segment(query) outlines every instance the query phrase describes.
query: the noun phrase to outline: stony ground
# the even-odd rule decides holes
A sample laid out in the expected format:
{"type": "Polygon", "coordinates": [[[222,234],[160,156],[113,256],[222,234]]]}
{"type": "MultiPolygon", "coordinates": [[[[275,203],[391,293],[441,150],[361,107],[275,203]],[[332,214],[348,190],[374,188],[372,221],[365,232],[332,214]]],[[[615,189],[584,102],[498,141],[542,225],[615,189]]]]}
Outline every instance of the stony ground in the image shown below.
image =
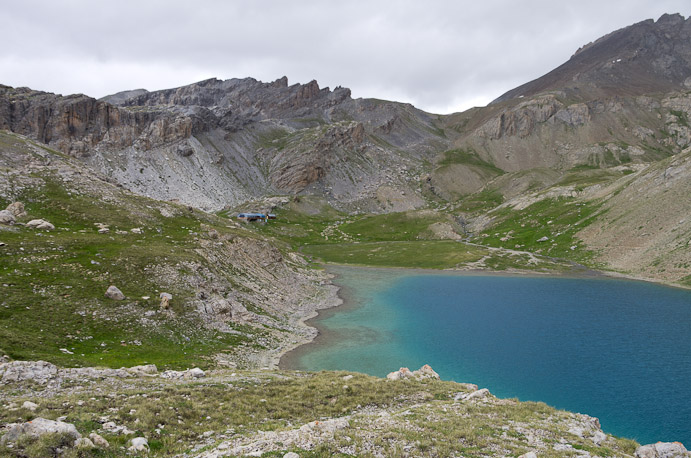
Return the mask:
{"type": "Polygon", "coordinates": [[[62,456],[168,456],[210,458],[233,456],[283,456],[292,451],[302,457],[333,456],[360,456],[369,457],[402,456],[448,457],[517,456],[532,452],[541,457],[632,457],[638,446],[634,441],[616,438],[602,432],[597,418],[556,410],[544,404],[496,398],[488,390],[472,385],[438,380],[432,370],[394,372],[386,379],[342,372],[233,371],[229,370],[161,372],[150,366],[127,370],[61,369],[49,364],[10,362],[0,365],[0,423],[8,436],[14,425],[41,418],[75,425],[78,436],[104,439],[101,446],[83,444],[79,450],[70,446],[75,438],[55,437],[38,439],[26,437],[19,441],[5,441],[0,447],[0,456],[31,457],[55,456],[62,449],[62,456]],[[136,444],[146,444],[137,452],[136,444]]]}

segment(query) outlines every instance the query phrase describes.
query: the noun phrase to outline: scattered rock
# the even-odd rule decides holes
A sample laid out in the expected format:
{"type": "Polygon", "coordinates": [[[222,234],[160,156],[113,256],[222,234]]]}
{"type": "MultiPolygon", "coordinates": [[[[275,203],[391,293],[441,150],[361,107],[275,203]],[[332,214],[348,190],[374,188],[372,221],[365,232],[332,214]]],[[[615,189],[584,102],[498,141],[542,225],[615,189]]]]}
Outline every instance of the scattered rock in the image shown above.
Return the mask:
{"type": "Polygon", "coordinates": [[[198,368],[192,368],[187,371],[188,374],[193,378],[200,378],[205,377],[205,373],[202,369],[198,368]]]}
{"type": "Polygon", "coordinates": [[[21,424],[15,424],[9,427],[6,433],[3,437],[3,442],[13,442],[23,435],[27,435],[33,437],[39,437],[46,434],[57,433],[68,435],[76,440],[82,437],[73,424],[50,420],[39,417],[31,421],[21,424]]]}
{"type": "Polygon", "coordinates": [[[7,206],[6,210],[10,212],[14,215],[15,218],[23,218],[29,215],[27,213],[25,210],[24,204],[21,202],[14,202],[7,206]]]}
{"type": "Polygon", "coordinates": [[[54,365],[44,361],[15,361],[6,363],[0,365],[0,377],[4,383],[25,381],[30,380],[40,384],[44,384],[57,375],[59,369],[54,365]]]}
{"type": "Polygon", "coordinates": [[[93,443],[96,447],[104,449],[109,447],[109,445],[108,441],[98,434],[94,432],[92,432],[89,436],[89,438],[93,443]]]}
{"type": "Polygon", "coordinates": [[[45,220],[41,219],[35,219],[30,221],[25,225],[28,227],[37,229],[42,230],[54,230],[55,226],[49,222],[45,220]]]}
{"type": "Polygon", "coordinates": [[[158,371],[156,365],[152,364],[147,365],[142,365],[130,367],[125,369],[129,373],[139,376],[152,376],[157,375],[158,371]]]}
{"type": "Polygon", "coordinates": [[[549,240],[550,239],[546,236],[545,236],[541,237],[541,238],[536,241],[538,242],[545,242],[549,240]]]}
{"type": "Polygon", "coordinates": [[[165,378],[176,379],[183,378],[187,379],[194,378],[201,378],[206,376],[205,372],[199,368],[195,368],[182,371],[169,370],[162,372],[161,377],[165,378]]]}
{"type": "Polygon", "coordinates": [[[136,452],[148,452],[149,448],[148,441],[145,437],[137,437],[130,440],[130,446],[127,451],[136,452]]]}
{"type": "Polygon", "coordinates": [[[0,224],[10,225],[14,224],[16,220],[15,217],[10,211],[6,210],[0,210],[0,224]]]}
{"type": "Polygon", "coordinates": [[[80,437],[82,438],[77,439],[74,445],[76,449],[92,449],[96,448],[96,447],[93,441],[88,438],[80,437]]]}
{"type": "Polygon", "coordinates": [[[26,401],[22,404],[22,408],[27,409],[31,411],[35,411],[38,407],[38,405],[37,404],[30,401],[26,401]]]}
{"type": "Polygon", "coordinates": [[[349,375],[351,374],[347,375],[341,378],[345,381],[351,380],[353,377],[353,375],[349,375]]]}
{"type": "Polygon", "coordinates": [[[419,369],[415,371],[411,372],[408,368],[402,367],[398,371],[392,372],[387,375],[387,380],[398,380],[410,378],[431,378],[440,379],[439,375],[428,365],[424,365],[419,369]]]}
{"type": "Polygon", "coordinates": [[[58,350],[62,352],[62,353],[71,355],[74,354],[73,352],[65,348],[61,348],[58,350]]]}
{"type": "Polygon", "coordinates": [[[142,234],[143,232],[141,228],[132,228],[130,231],[131,233],[136,234],[142,234]]]}
{"type": "Polygon", "coordinates": [[[109,228],[105,227],[103,227],[98,229],[98,233],[103,234],[109,233],[110,232],[109,228]]]}
{"type": "Polygon", "coordinates": [[[537,453],[530,451],[532,452],[529,452],[519,456],[518,458],[538,458],[536,454],[537,453]]]}
{"type": "Polygon", "coordinates": [[[102,424],[102,429],[114,434],[120,434],[127,435],[134,434],[134,431],[130,430],[125,426],[119,425],[111,421],[102,424]]]}
{"type": "Polygon", "coordinates": [[[394,381],[403,379],[412,378],[413,374],[409,369],[405,367],[401,367],[398,371],[392,372],[388,374],[386,378],[389,380],[393,380],[394,381]]]}
{"type": "Polygon", "coordinates": [[[284,453],[283,458],[300,458],[298,454],[294,452],[289,452],[285,454],[284,453]]]}
{"type": "Polygon", "coordinates": [[[417,378],[433,378],[438,380],[441,378],[440,377],[429,365],[425,364],[419,369],[413,372],[413,375],[417,378]]]}
{"type": "Polygon", "coordinates": [[[125,296],[116,286],[112,285],[110,285],[105,294],[106,297],[115,300],[124,300],[125,296]]]}
{"type": "Polygon", "coordinates": [[[592,436],[591,439],[595,445],[599,446],[607,439],[607,435],[601,431],[595,431],[592,436]]]}
{"type": "Polygon", "coordinates": [[[657,442],[656,444],[643,445],[636,450],[634,456],[638,458],[689,458],[691,455],[681,443],[677,442],[669,442],[665,443],[661,442],[657,442]]]}
{"type": "Polygon", "coordinates": [[[476,399],[480,399],[485,398],[491,395],[491,394],[487,388],[483,388],[469,393],[459,393],[454,399],[455,401],[464,400],[464,401],[476,399]]]}

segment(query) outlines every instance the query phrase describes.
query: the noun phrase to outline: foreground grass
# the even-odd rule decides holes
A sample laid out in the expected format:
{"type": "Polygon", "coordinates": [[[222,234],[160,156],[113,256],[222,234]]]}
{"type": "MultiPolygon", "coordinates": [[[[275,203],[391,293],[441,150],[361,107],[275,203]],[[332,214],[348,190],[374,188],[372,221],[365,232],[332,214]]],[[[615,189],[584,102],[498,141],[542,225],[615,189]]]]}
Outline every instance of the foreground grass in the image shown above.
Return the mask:
{"type": "MultiPolygon", "coordinates": [[[[0,410],[0,423],[25,421],[38,417],[53,419],[63,416],[84,435],[97,431],[109,441],[111,448],[101,451],[81,451],[79,456],[115,457],[125,455],[128,439],[138,436],[146,436],[151,447],[148,456],[171,456],[182,453],[202,452],[224,441],[246,441],[260,431],[292,431],[311,421],[348,416],[349,427],[337,433],[331,441],[313,443],[314,448],[309,452],[288,445],[274,444],[273,450],[261,456],[281,456],[288,451],[297,451],[302,456],[453,456],[517,456],[531,449],[526,432],[533,429],[549,447],[542,456],[570,456],[568,451],[550,450],[564,436],[576,448],[587,449],[598,456],[618,456],[632,452],[636,445],[633,441],[612,439],[599,448],[589,440],[569,434],[564,422],[574,418],[572,414],[554,409],[542,403],[490,399],[486,402],[459,403],[453,401],[454,395],[472,390],[468,385],[430,379],[393,382],[365,375],[340,372],[301,373],[297,372],[222,372],[196,382],[175,382],[162,379],[107,380],[82,383],[57,395],[38,389],[32,394],[14,394],[14,388],[2,385],[0,392],[5,408],[0,410]],[[102,430],[102,424],[108,421],[127,427],[135,434],[123,435],[102,430]],[[20,407],[25,399],[40,404],[35,413],[20,407]]],[[[2,456],[52,457],[54,440],[46,443],[25,443],[14,449],[0,446],[2,456]]]]}

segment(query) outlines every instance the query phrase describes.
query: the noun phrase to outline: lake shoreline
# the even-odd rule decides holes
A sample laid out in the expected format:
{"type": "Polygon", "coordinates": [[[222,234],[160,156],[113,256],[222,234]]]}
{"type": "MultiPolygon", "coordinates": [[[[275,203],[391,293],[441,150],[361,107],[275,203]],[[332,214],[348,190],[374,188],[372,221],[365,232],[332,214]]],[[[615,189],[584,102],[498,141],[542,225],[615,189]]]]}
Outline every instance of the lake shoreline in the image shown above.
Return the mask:
{"type": "Polygon", "coordinates": [[[336,289],[329,295],[329,304],[319,308],[299,320],[301,325],[316,330],[310,335],[284,348],[272,358],[271,367],[287,370],[302,370],[299,364],[300,357],[309,350],[310,346],[329,339],[329,331],[319,324],[320,321],[338,313],[346,311],[357,305],[353,303],[352,295],[347,293],[348,287],[338,282],[340,275],[334,268],[348,268],[378,272],[402,272],[421,275],[438,275],[487,276],[541,278],[549,277],[562,278],[592,278],[643,281],[670,287],[680,287],[676,285],[671,285],[616,273],[601,271],[585,268],[568,272],[552,271],[546,272],[512,269],[501,271],[475,268],[431,269],[408,267],[383,267],[330,263],[322,264],[331,278],[329,286],[336,289]]]}
{"type": "MultiPolygon", "coordinates": [[[[537,291],[561,291],[573,283],[567,280],[594,281],[569,294],[571,302],[567,301],[564,315],[561,306],[554,308],[548,301],[546,307],[539,302],[531,302],[528,308],[501,308],[501,315],[487,315],[478,320],[472,307],[462,312],[468,314],[465,322],[474,324],[456,335],[464,336],[452,348],[464,348],[467,355],[478,355],[487,348],[491,351],[494,346],[483,343],[482,336],[495,335],[485,329],[477,335],[473,334],[477,324],[493,322],[491,316],[506,316],[505,320],[499,322],[496,335],[498,339],[502,336],[509,335],[517,329],[521,329],[520,341],[525,342],[527,337],[535,335],[533,329],[540,331],[541,336],[548,335],[544,330],[563,329],[567,334],[564,321],[560,318],[549,322],[549,326],[532,326],[540,321],[532,317],[524,327],[523,316],[541,306],[539,317],[544,320],[550,316],[549,309],[555,310],[551,317],[568,317],[568,322],[581,315],[576,311],[586,310],[586,316],[575,329],[579,332],[598,326],[597,336],[605,336],[618,329],[638,329],[638,335],[642,330],[628,324],[622,325],[622,320],[630,313],[638,313],[639,304],[657,304],[656,298],[661,294],[654,288],[666,288],[670,286],[648,281],[642,283],[639,279],[590,270],[562,272],[506,271],[491,271],[479,269],[447,270],[368,267],[337,264],[329,264],[324,267],[330,275],[332,284],[338,288],[337,293],[342,303],[339,307],[320,310],[316,316],[305,321],[305,325],[316,328],[317,332],[309,345],[301,345],[284,354],[279,363],[279,369],[305,371],[324,370],[360,372],[381,377],[401,366],[415,368],[422,364],[431,364],[445,380],[476,383],[491,390],[499,397],[516,397],[522,400],[542,401],[570,411],[585,411],[588,397],[577,400],[586,404],[567,404],[572,398],[560,399],[560,391],[540,388],[539,394],[530,393],[530,388],[535,386],[530,376],[520,377],[504,386],[499,382],[506,379],[501,369],[494,372],[480,373],[477,366],[472,366],[474,356],[466,360],[452,358],[455,365],[457,360],[466,366],[458,373],[444,361],[444,356],[454,352],[430,352],[429,347],[420,352],[413,351],[413,347],[396,347],[403,349],[388,354],[390,348],[399,344],[399,336],[405,336],[400,342],[406,341],[406,345],[416,336],[440,336],[445,324],[453,322],[445,315],[444,305],[429,316],[440,318],[439,327],[424,327],[427,321],[409,320],[403,311],[392,314],[388,305],[375,298],[381,294],[388,295],[386,284],[397,282],[399,277],[405,282],[409,281],[408,277],[468,277],[459,281],[469,285],[453,293],[452,298],[479,293],[481,297],[501,295],[502,290],[507,291],[502,304],[520,303],[519,297],[530,297],[521,293],[524,289],[520,278],[531,279],[528,284],[542,285],[540,278],[556,287],[537,287],[537,291]],[[614,288],[619,290],[613,301],[601,302],[590,292],[614,288]],[[407,327],[390,327],[388,323],[398,321],[400,316],[403,323],[408,323],[407,327]],[[507,277],[506,287],[493,288],[492,284],[506,284],[498,278],[507,277]],[[601,312],[606,319],[593,321],[591,317],[600,316],[601,312]],[[632,301],[632,297],[645,297],[642,302],[632,301]],[[641,295],[638,290],[653,292],[641,295]],[[367,308],[380,310],[374,314],[367,308]],[[646,282],[652,290],[641,284],[646,282]],[[621,283],[630,281],[635,284],[621,283]],[[470,277],[477,277],[477,282],[470,277]],[[540,397],[545,392],[547,397],[540,397]],[[474,348],[475,343],[481,347],[474,348]]],[[[564,372],[583,364],[592,367],[617,369],[617,364],[601,364],[595,355],[606,355],[609,350],[620,352],[616,343],[626,341],[627,336],[619,336],[614,345],[595,347],[590,351],[582,351],[582,342],[601,342],[596,338],[575,339],[573,344],[565,347],[565,351],[553,349],[562,347],[550,345],[544,348],[541,344],[525,347],[540,354],[540,358],[528,357],[523,361],[517,352],[505,366],[498,354],[488,359],[495,362],[493,366],[508,368],[512,374],[520,374],[522,370],[512,367],[513,361],[529,362],[551,357],[556,362],[548,367],[560,367],[559,371],[564,372]],[[578,362],[561,367],[559,362],[561,357],[578,362]],[[573,352],[574,347],[581,348],[573,352]]],[[[631,432],[626,421],[619,418],[620,413],[610,405],[599,403],[598,407],[587,411],[603,419],[604,426],[619,435],[643,434],[639,431],[631,432]]],[[[411,290],[394,300],[396,304],[414,304],[426,304],[424,300],[417,297],[416,292],[430,291],[436,288],[425,287],[411,290]],[[411,302],[407,302],[409,297],[415,297],[411,302]]],[[[662,320],[670,310],[664,307],[665,302],[661,302],[656,306],[654,316],[645,311],[645,316],[655,317],[655,322],[662,320]]],[[[568,393],[580,393],[577,381],[584,378],[582,373],[576,371],[567,378],[574,386],[568,393]]],[[[645,440],[650,442],[649,437],[667,440],[669,437],[666,432],[653,430],[645,440]]],[[[421,279],[413,280],[425,285],[437,285],[445,279],[421,279]]],[[[687,298],[685,288],[671,288],[673,296],[687,298]]],[[[604,386],[604,380],[617,380],[608,374],[602,381],[594,378],[591,385],[604,386]]],[[[621,373],[630,378],[630,366],[625,364],[621,373]]],[[[687,313],[682,320],[671,321],[673,327],[689,318],[687,313]]],[[[434,302],[443,304],[444,292],[440,290],[440,297],[434,302]]],[[[685,363],[668,365],[675,368],[689,367],[685,363]]],[[[656,354],[675,355],[667,349],[656,354]]],[[[639,312],[637,323],[645,322],[639,312]]],[[[536,374],[541,372],[537,369],[525,373],[536,374]]],[[[512,344],[505,349],[520,348],[512,344]]],[[[621,387],[616,384],[612,386],[622,392],[621,387]]],[[[644,400],[649,398],[644,394],[638,393],[644,400]]],[[[589,377],[597,377],[597,373],[590,373],[589,377]]],[[[454,330],[462,329],[453,324],[454,330]]],[[[482,307],[476,310],[491,310],[482,307]]],[[[478,304],[472,301],[464,304],[478,304]]],[[[672,328],[666,325],[667,332],[672,328]]],[[[649,322],[646,329],[653,323],[649,322]]]]}

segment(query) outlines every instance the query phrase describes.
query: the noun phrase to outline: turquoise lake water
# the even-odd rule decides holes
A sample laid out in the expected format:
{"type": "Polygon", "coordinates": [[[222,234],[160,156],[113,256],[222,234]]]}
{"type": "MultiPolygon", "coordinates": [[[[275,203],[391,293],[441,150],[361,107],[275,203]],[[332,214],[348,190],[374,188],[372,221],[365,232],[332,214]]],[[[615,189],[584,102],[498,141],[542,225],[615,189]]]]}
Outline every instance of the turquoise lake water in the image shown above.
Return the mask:
{"type": "Polygon", "coordinates": [[[642,282],[595,278],[580,278],[466,275],[395,270],[334,267],[346,305],[323,312],[311,323],[320,329],[320,336],[312,343],[299,348],[284,359],[281,366],[306,370],[348,370],[382,376],[403,366],[415,369],[429,363],[445,380],[474,383],[487,388],[497,396],[544,402],[555,407],[599,417],[604,431],[646,443],[678,440],[691,447],[691,292],[642,282]]]}

